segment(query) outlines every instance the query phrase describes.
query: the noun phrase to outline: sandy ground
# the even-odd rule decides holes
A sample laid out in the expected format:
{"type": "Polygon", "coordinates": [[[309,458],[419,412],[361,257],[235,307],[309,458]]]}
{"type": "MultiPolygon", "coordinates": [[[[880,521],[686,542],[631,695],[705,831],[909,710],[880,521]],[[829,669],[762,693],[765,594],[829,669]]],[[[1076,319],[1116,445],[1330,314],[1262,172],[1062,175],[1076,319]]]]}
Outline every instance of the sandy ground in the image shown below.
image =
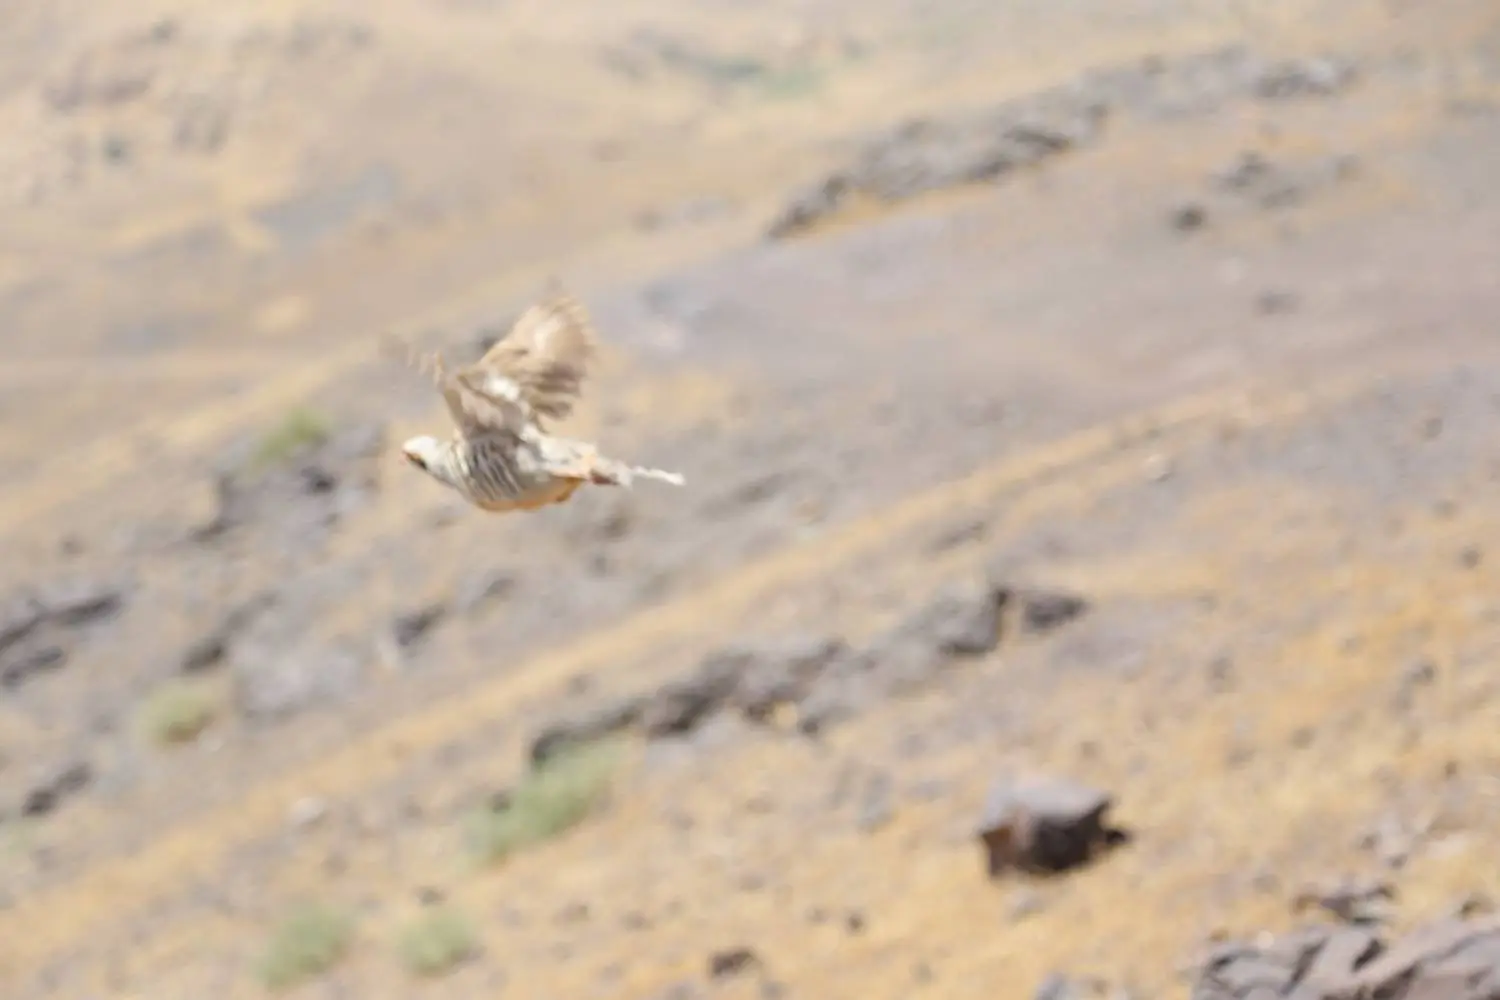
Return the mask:
{"type": "Polygon", "coordinates": [[[1397,887],[1396,928],[1499,889],[1494,504],[1500,301],[1500,15],[1483,3],[970,3],[336,2],[110,4],[10,3],[0,15],[0,468],[0,995],[19,998],[264,996],[256,968],[276,925],[309,900],[357,917],[348,954],[292,994],[310,997],[1031,997],[1053,972],[1145,997],[1186,994],[1185,966],[1211,939],[1295,927],[1303,888],[1346,877],[1382,877],[1397,887]],[[814,636],[870,649],[876,678],[899,658],[887,627],[985,574],[1084,596],[1087,613],[1042,635],[1008,635],[985,656],[815,693],[760,723],[723,711],[686,735],[629,740],[610,799],[580,826],[493,869],[473,866],[463,832],[476,807],[517,781],[540,731],[682,679],[724,646],[814,636]],[[385,331],[469,357],[556,273],[590,305],[608,344],[571,430],[636,461],[683,470],[687,488],[588,493],[527,519],[479,517],[401,464],[394,443],[443,424],[437,399],[375,348],[385,331]],[[974,832],[990,784],[1019,771],[1060,775],[1108,790],[1131,843],[1062,878],[986,877],[974,832]],[[413,979],[399,959],[400,928],[438,897],[470,921],[482,948],[443,978],[413,979]],[[202,730],[175,746],[154,739],[172,697],[202,730]],[[257,467],[256,453],[310,425],[328,440],[257,467]],[[712,975],[713,958],[739,948],[758,961],[712,975]]]}

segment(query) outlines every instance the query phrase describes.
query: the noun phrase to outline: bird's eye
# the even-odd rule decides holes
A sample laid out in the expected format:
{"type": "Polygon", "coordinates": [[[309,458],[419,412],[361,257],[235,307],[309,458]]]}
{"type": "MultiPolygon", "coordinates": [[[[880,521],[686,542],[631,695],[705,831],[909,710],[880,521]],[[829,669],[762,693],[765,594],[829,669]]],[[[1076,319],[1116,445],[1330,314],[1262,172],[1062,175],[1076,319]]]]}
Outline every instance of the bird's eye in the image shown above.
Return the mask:
{"type": "Polygon", "coordinates": [[[424,471],[427,471],[427,463],[421,456],[409,452],[405,454],[408,461],[416,467],[424,471]]]}

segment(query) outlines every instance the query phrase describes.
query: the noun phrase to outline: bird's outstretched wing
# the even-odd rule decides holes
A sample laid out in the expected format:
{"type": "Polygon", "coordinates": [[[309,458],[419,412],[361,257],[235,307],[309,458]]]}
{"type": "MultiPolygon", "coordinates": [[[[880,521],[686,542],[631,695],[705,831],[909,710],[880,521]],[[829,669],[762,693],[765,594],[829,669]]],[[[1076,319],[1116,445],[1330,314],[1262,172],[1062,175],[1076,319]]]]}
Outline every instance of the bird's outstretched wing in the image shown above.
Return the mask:
{"type": "Polygon", "coordinates": [[[467,437],[488,433],[501,432],[519,435],[530,421],[527,409],[520,401],[505,394],[491,394],[478,384],[472,368],[453,372],[448,371],[440,354],[418,352],[409,345],[388,335],[382,343],[385,352],[429,378],[442,394],[451,417],[459,431],[467,437]]]}
{"type": "Polygon", "coordinates": [[[489,398],[518,402],[534,416],[563,419],[572,411],[596,348],[597,337],[586,308],[554,282],[546,297],[523,312],[503,339],[494,344],[479,360],[456,375],[468,388],[489,398]]]}

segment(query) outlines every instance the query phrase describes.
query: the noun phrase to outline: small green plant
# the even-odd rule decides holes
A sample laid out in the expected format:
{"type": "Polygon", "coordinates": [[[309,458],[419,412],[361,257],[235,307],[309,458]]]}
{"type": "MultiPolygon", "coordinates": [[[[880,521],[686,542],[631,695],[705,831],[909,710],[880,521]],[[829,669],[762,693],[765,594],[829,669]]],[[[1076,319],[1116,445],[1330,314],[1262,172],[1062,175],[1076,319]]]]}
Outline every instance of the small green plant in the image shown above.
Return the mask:
{"type": "Polygon", "coordinates": [[[821,89],[825,82],[824,74],[814,67],[797,67],[769,75],[762,80],[762,92],[766,98],[773,100],[792,100],[807,97],[821,89]]]}
{"type": "Polygon", "coordinates": [[[471,924],[460,914],[448,909],[435,909],[425,913],[406,927],[400,934],[398,946],[403,962],[413,974],[426,977],[442,975],[476,954],[478,949],[477,939],[471,924]]]}
{"type": "Polygon", "coordinates": [[[260,979],[268,990],[280,992],[325,972],[339,962],[347,953],[353,933],[353,921],[343,912],[324,905],[307,904],[300,907],[280,924],[273,933],[259,966],[260,979]]]}
{"type": "Polygon", "coordinates": [[[502,806],[485,808],[475,816],[469,830],[474,853],[482,862],[495,863],[503,860],[518,850],[546,840],[567,830],[586,818],[607,792],[616,762],[618,748],[613,742],[603,741],[565,750],[531,771],[502,806]]]}
{"type": "Polygon", "coordinates": [[[304,448],[313,447],[326,441],[329,435],[327,424],[318,414],[306,408],[298,408],[287,415],[280,423],[265,434],[255,451],[251,462],[255,468],[262,469],[283,462],[304,448]]]}
{"type": "Polygon", "coordinates": [[[13,818],[0,821],[0,857],[11,856],[20,857],[28,854],[36,847],[35,836],[36,832],[34,820],[25,818],[13,818]]]}
{"type": "Polygon", "coordinates": [[[196,738],[212,723],[217,708],[210,694],[201,685],[179,680],[167,683],[152,694],[140,709],[140,725],[147,737],[158,744],[174,744],[188,742],[196,738]]]}

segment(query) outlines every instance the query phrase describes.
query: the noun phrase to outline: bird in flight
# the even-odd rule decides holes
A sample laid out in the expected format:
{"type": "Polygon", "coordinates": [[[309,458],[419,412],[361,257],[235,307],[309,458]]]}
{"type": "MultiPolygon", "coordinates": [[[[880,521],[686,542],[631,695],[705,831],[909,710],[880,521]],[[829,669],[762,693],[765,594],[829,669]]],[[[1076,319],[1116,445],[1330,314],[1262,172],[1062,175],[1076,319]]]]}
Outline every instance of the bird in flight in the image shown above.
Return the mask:
{"type": "Polygon", "coordinates": [[[584,306],[554,283],[548,293],[519,316],[506,336],[491,346],[476,363],[449,371],[440,355],[419,353],[389,337],[386,348],[401,354],[407,364],[431,378],[444,399],[455,430],[446,439],[422,434],[406,440],[401,449],[408,462],[486,512],[532,511],[567,501],[582,484],[630,488],[637,477],[682,486],[682,475],[658,469],[633,466],[605,456],[591,443],[555,436],[544,429],[543,420],[563,420],[572,410],[596,348],[596,333],[584,306]]]}

